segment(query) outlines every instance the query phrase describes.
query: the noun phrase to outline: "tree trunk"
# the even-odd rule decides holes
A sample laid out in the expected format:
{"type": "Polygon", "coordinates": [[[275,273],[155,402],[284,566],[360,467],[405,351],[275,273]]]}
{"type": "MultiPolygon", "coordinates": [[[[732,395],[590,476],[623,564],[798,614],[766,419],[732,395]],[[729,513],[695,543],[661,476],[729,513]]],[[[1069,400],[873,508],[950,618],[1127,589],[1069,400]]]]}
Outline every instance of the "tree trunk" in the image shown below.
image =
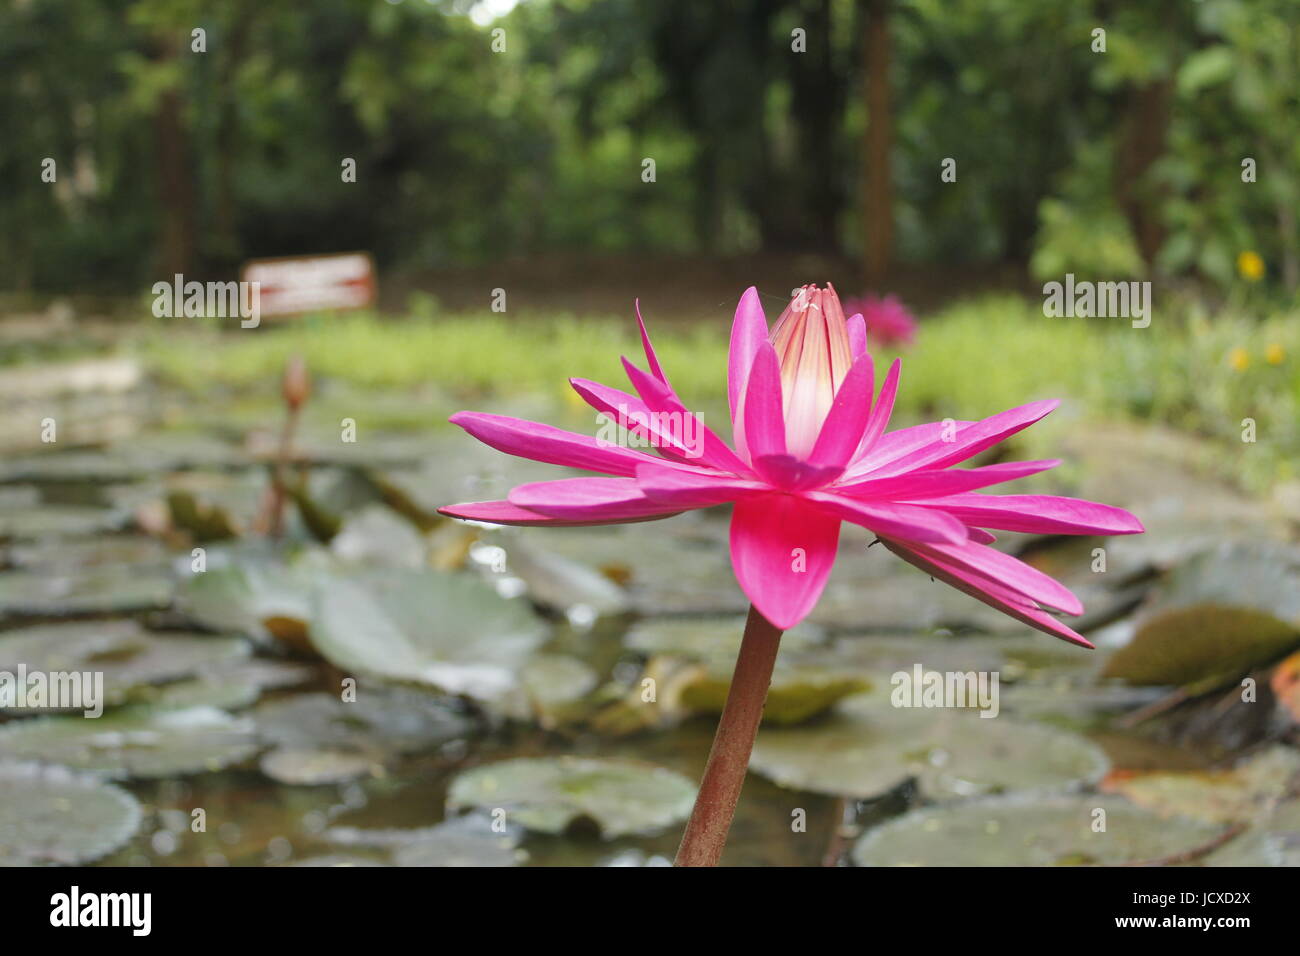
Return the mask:
{"type": "MultiPolygon", "coordinates": [[[[161,217],[159,261],[164,275],[169,278],[175,274],[189,275],[194,265],[195,218],[193,172],[190,161],[187,131],[184,124],[182,95],[178,89],[170,89],[160,94],[155,117],[159,194],[161,217]]],[[[160,56],[165,60],[176,57],[175,47],[169,43],[160,56]]]]}

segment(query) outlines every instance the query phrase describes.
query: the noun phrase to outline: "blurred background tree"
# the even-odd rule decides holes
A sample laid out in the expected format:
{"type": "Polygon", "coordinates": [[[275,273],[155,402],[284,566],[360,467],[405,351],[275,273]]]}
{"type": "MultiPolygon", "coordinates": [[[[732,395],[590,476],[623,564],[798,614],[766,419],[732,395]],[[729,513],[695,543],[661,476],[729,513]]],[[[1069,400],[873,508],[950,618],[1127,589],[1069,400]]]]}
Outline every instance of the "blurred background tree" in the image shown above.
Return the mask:
{"type": "Polygon", "coordinates": [[[1294,294],[1300,277],[1296,206],[1300,193],[1300,21],[1292,0],[1154,0],[1148,3],[1035,0],[532,0],[524,2],[329,0],[283,6],[242,0],[5,0],[0,5],[0,114],[3,118],[0,289],[132,292],[161,275],[225,276],[247,257],[369,248],[386,270],[422,270],[536,255],[742,256],[762,252],[819,254],[924,267],[1005,264],[1040,275],[1188,277],[1224,289],[1236,280],[1238,254],[1253,250],[1266,265],[1265,281],[1294,294]],[[1259,182],[1241,181],[1245,158],[1256,161],[1259,182]],[[956,184],[941,181],[941,163],[956,160],[956,184]],[[339,175],[345,158],[357,162],[355,184],[339,175]],[[46,158],[56,162],[57,182],[41,181],[46,158]],[[655,162],[655,183],[642,181],[645,159],[655,162]],[[1098,27],[1105,29],[1105,53],[1093,50],[1098,27]],[[504,51],[493,50],[494,29],[503,29],[504,51]]]}

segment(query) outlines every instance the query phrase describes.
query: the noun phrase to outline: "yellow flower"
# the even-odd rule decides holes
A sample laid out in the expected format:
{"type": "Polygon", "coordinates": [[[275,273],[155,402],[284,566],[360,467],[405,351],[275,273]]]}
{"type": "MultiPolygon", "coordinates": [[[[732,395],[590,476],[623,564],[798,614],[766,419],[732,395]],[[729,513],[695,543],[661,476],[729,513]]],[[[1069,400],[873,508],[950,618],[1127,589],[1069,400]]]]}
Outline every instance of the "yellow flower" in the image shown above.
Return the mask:
{"type": "Polygon", "coordinates": [[[1265,347],[1264,357],[1267,363],[1271,365],[1280,365],[1285,359],[1285,351],[1282,345],[1278,343],[1271,343],[1265,347]]]}
{"type": "Polygon", "coordinates": [[[1237,260],[1237,267],[1240,275],[1247,280],[1253,282],[1262,279],[1265,273],[1265,264],[1263,260],[1255,251],[1246,250],[1239,253],[1237,260]]]}
{"type": "Polygon", "coordinates": [[[1245,348],[1239,346],[1232,349],[1229,354],[1228,359],[1229,364],[1234,371],[1241,372],[1247,369],[1250,364],[1250,358],[1249,354],[1245,348]]]}

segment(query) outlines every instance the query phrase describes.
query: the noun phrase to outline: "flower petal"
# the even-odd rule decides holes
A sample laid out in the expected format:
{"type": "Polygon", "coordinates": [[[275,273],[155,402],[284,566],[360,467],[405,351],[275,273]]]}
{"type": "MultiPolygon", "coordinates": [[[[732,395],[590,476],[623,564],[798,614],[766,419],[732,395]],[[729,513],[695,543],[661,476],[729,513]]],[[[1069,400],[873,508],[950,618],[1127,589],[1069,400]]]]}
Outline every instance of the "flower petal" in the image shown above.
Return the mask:
{"type": "Polygon", "coordinates": [[[622,427],[640,430],[646,435],[653,448],[666,458],[680,462],[698,460],[698,448],[691,448],[687,441],[689,436],[672,427],[660,427],[667,423],[661,416],[654,414],[641,398],[617,389],[587,380],[574,378],[569,380],[576,393],[593,408],[622,427]]]}
{"type": "Polygon", "coordinates": [[[755,607],[777,628],[787,630],[799,623],[813,608],[821,594],[833,566],[838,544],[840,521],[797,497],[776,493],[737,501],[733,511],[730,540],[733,566],[740,586],[755,607]]]}
{"type": "Polygon", "coordinates": [[[1020,406],[963,427],[957,427],[948,441],[948,435],[942,435],[938,441],[895,460],[878,470],[878,478],[924,468],[934,469],[946,467],[968,459],[1043,418],[1060,404],[1058,400],[1046,400],[1020,406]]]}
{"type": "Polygon", "coordinates": [[[1145,530],[1139,519],[1124,509],[1081,499],[1046,495],[993,495],[968,493],[926,500],[922,504],[941,509],[968,524],[1001,530],[1042,534],[1138,534],[1145,530]]]}
{"type": "Polygon", "coordinates": [[[978,600],[1036,629],[1089,649],[1095,647],[1089,641],[1060,621],[1046,612],[1023,602],[1017,595],[946,563],[921,554],[903,544],[886,539],[882,542],[892,552],[907,562],[978,600]]]}
{"type": "Polygon", "coordinates": [[[928,558],[964,572],[967,577],[975,577],[985,582],[1020,594],[1023,598],[1075,615],[1083,613],[1083,605],[1069,589],[1048,575],[1010,555],[971,540],[966,540],[957,545],[948,544],[904,542],[913,550],[928,558]]]}
{"type": "Polygon", "coordinates": [[[846,326],[851,358],[854,362],[868,354],[866,325],[864,317],[861,313],[856,313],[846,320],[846,326]]]}
{"type": "Polygon", "coordinates": [[[647,362],[652,374],[667,387],[671,388],[667,378],[660,365],[650,340],[646,326],[642,318],[639,307],[639,298],[635,302],[635,308],[640,335],[647,362]]]}
{"type": "Polygon", "coordinates": [[[890,502],[866,502],[822,492],[811,492],[806,497],[841,518],[867,528],[881,535],[912,541],[959,544],[966,542],[969,537],[967,528],[955,518],[945,515],[945,520],[934,520],[939,511],[908,505],[901,505],[890,502]]]}
{"type": "Polygon", "coordinates": [[[898,388],[901,369],[901,359],[895,359],[888,372],[861,438],[853,457],[857,459],[868,453],[884,433],[892,414],[898,388]]]}
{"type": "Polygon", "coordinates": [[[637,469],[636,482],[645,496],[655,502],[677,506],[686,509],[708,507],[729,502],[743,497],[770,491],[769,487],[761,482],[708,473],[666,467],[648,463],[637,469]]]}
{"type": "MultiPolygon", "coordinates": [[[[438,508],[438,513],[449,517],[501,525],[522,526],[570,527],[630,523],[622,519],[584,521],[580,520],[567,520],[538,514],[519,507],[507,501],[465,502],[438,508]]],[[[670,517],[672,513],[649,516],[631,521],[647,521],[670,517]]]]}
{"type": "Polygon", "coordinates": [[[525,510],[550,517],[587,522],[627,521],[678,513],[685,508],[650,500],[641,490],[636,481],[617,478],[580,477],[524,484],[511,490],[508,497],[509,503],[525,510]]]}
{"type": "Polygon", "coordinates": [[[651,412],[669,416],[669,420],[678,422],[672,429],[690,438],[686,455],[693,463],[705,465],[732,474],[750,474],[750,469],[725,442],[704,423],[701,417],[688,410],[672,390],[662,382],[644,372],[624,358],[623,365],[634,387],[651,412]]]}
{"type": "Polygon", "coordinates": [[[786,455],[786,433],[779,361],[772,345],[765,341],[760,343],[755,355],[752,368],[747,377],[747,385],[744,403],[744,418],[741,424],[751,462],[766,455],[786,455]]]}
{"type": "Polygon", "coordinates": [[[808,460],[810,464],[843,468],[857,448],[870,419],[874,386],[874,370],[871,357],[865,355],[855,361],[838,390],[808,460]]]}
{"type": "Polygon", "coordinates": [[[815,465],[801,460],[789,454],[760,456],[754,460],[754,467],[759,476],[770,485],[784,491],[802,491],[825,487],[840,475],[842,468],[834,465],[815,465]]]}
{"type": "Polygon", "coordinates": [[[885,478],[871,478],[851,484],[840,484],[834,489],[836,493],[871,499],[911,500],[948,496],[1036,474],[1059,465],[1060,459],[1022,462],[1005,463],[968,469],[927,469],[885,478]]]}
{"type": "Polygon", "coordinates": [[[843,482],[859,480],[912,452],[938,441],[952,428],[959,428],[973,423],[961,421],[924,423],[899,429],[883,434],[869,450],[859,450],[859,456],[845,472],[843,482]]]}
{"type": "Polygon", "coordinates": [[[638,462],[659,460],[651,456],[590,437],[539,423],[493,414],[464,411],[451,415],[449,421],[465,429],[469,434],[493,448],[525,459],[617,475],[632,476],[638,462]]]}
{"type": "Polygon", "coordinates": [[[741,421],[741,405],[754,358],[760,345],[768,340],[769,333],[768,326],[756,288],[751,286],[742,296],[735,312],[730,340],[728,366],[728,397],[733,424],[741,421]]]}

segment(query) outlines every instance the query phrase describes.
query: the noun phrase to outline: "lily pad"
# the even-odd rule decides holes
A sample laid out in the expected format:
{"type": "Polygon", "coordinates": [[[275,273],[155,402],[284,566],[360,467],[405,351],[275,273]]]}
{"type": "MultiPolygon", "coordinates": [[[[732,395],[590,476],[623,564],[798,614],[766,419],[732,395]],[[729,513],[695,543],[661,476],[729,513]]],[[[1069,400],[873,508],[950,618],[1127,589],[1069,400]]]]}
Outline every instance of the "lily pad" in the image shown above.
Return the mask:
{"type": "Polygon", "coordinates": [[[54,617],[133,612],[164,609],[171,604],[174,585],[170,574],[164,571],[106,565],[78,570],[74,573],[63,572],[13,571],[0,574],[0,617],[54,617]]]}
{"type": "Polygon", "coordinates": [[[631,606],[624,589],[598,570],[584,563],[526,543],[517,536],[502,540],[506,556],[506,572],[523,580],[530,598],[539,604],[565,612],[585,609],[591,617],[608,616],[625,613],[631,606]]]}
{"type": "Polygon", "coordinates": [[[21,663],[31,672],[102,672],[105,705],[122,704],[137,687],[175,681],[222,665],[246,659],[250,650],[243,639],[173,634],[161,635],[147,632],[132,620],[120,621],[90,621],[38,626],[7,632],[0,637],[0,669],[12,671],[21,663]]]}
{"type": "Polygon", "coordinates": [[[363,754],[374,757],[417,752],[466,735],[473,729],[473,724],[448,703],[424,691],[410,688],[362,686],[358,691],[356,701],[346,702],[334,695],[320,693],[302,694],[264,703],[253,712],[261,736],[278,746],[300,750],[332,750],[363,754]]]}
{"type": "Polygon", "coordinates": [[[520,668],[547,638],[547,628],[523,600],[502,598],[488,584],[471,575],[395,570],[340,579],[320,592],[311,621],[311,642],[329,661],[345,671],[426,684],[449,692],[486,700],[497,700],[518,689],[520,668]]]}
{"type": "Polygon", "coordinates": [[[291,785],[322,785],[343,783],[369,774],[376,765],[372,758],[355,752],[321,749],[278,748],[263,755],[258,763],[262,772],[278,782],[291,785]]]}
{"type": "Polygon", "coordinates": [[[73,537],[113,531],[123,526],[120,517],[111,510],[81,505],[37,505],[10,511],[0,511],[0,538],[27,539],[42,539],[54,537],[73,537]]]}
{"type": "Polygon", "coordinates": [[[869,830],[852,849],[852,861],[859,866],[1021,866],[1110,865],[1167,860],[1209,846],[1224,832],[1222,827],[1180,818],[1166,819],[1115,796],[1073,795],[1040,796],[1013,794],[974,800],[950,806],[917,810],[869,830]],[[1103,818],[1097,811],[1104,811],[1104,831],[1097,831],[1103,818]]]}
{"type": "Polygon", "coordinates": [[[197,624],[218,631],[234,631],[266,644],[280,640],[296,647],[305,646],[307,625],[310,616],[311,596],[316,585],[309,570],[284,565],[246,551],[237,550],[229,552],[209,552],[210,565],[206,571],[191,574],[182,587],[178,602],[183,613],[197,624]]]}
{"type": "Polygon", "coordinates": [[[386,507],[374,503],[348,517],[330,543],[331,551],[343,561],[415,569],[425,564],[426,545],[418,531],[408,522],[386,507]]]}
{"type": "Polygon", "coordinates": [[[252,722],[206,706],[168,711],[131,707],[91,720],[80,717],[44,717],[0,726],[0,759],[37,760],[95,772],[111,777],[154,778],[216,770],[243,761],[261,748],[253,735],[252,722]]]}
{"type": "Polygon", "coordinates": [[[1179,686],[1191,693],[1205,692],[1230,682],[1259,665],[1275,659],[1300,644],[1300,549],[1259,543],[1229,543],[1200,554],[1176,568],[1154,593],[1150,604],[1142,614],[1132,641],[1112,654],[1102,674],[1133,684],[1179,686]]]}
{"type": "Polygon", "coordinates": [[[1102,750],[1081,736],[1034,723],[1024,723],[1001,717],[987,720],[968,710],[899,708],[860,696],[844,701],[830,717],[806,727],[761,730],[750,763],[752,769],[785,787],[852,798],[864,798],[881,794],[914,776],[925,795],[938,799],[1012,790],[1055,791],[1094,783],[1106,773],[1108,762],[1102,750]]]}
{"type": "Polygon", "coordinates": [[[1105,781],[1102,789],[1125,796],[1136,804],[1164,815],[1178,815],[1214,823],[1252,822],[1268,817],[1279,801],[1300,792],[1300,753],[1287,747],[1277,746],[1242,762],[1230,770],[1189,772],[1112,773],[1105,781]]]}
{"type": "Polygon", "coordinates": [[[127,842],[135,833],[142,819],[140,806],[131,794],[98,778],[59,767],[17,763],[0,765],[0,866],[43,864],[84,864],[100,859],[127,842]]]}
{"type": "Polygon", "coordinates": [[[580,820],[595,825],[607,839],[621,835],[654,833],[686,818],[693,807],[696,787],[689,779],[661,767],[630,761],[561,757],[557,758],[521,758],[475,768],[456,777],[448,792],[448,807],[452,810],[475,808],[484,810],[505,809],[506,819],[538,832],[559,834],[580,820]]]}

